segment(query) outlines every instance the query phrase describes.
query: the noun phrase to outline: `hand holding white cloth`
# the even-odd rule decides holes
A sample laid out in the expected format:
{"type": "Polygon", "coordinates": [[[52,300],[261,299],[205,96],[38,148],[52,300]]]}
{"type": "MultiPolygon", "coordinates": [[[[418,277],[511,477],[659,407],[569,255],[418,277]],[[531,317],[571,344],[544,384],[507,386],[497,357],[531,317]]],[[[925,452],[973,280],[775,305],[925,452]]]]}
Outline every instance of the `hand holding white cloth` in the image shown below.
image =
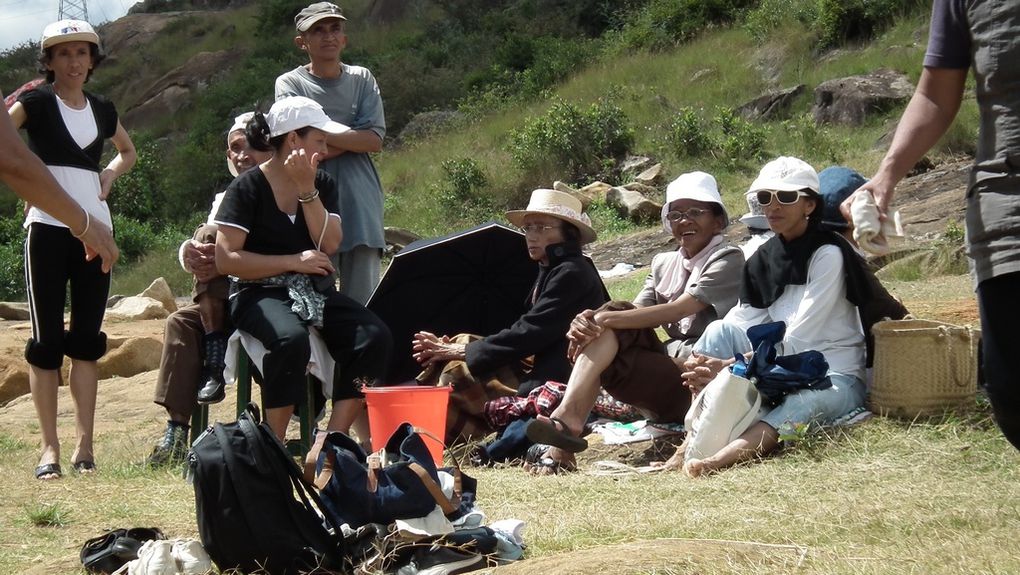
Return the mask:
{"type": "Polygon", "coordinates": [[[883,221],[880,218],[877,202],[871,192],[863,191],[854,195],[850,210],[853,227],[853,236],[863,250],[876,255],[884,255],[890,251],[889,238],[900,237],[904,235],[899,212],[895,211],[883,221]]]}

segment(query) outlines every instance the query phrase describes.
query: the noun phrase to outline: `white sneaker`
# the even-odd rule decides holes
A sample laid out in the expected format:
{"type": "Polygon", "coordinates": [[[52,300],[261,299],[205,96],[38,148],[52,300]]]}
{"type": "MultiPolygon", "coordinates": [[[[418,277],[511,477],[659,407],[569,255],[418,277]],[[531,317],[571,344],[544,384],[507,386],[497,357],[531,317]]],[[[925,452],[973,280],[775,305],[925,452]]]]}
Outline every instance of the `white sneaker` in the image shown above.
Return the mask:
{"type": "Polygon", "coordinates": [[[211,558],[204,549],[199,541],[192,539],[179,539],[173,541],[171,553],[174,560],[176,561],[178,573],[182,575],[203,575],[210,572],[213,568],[211,558]]]}
{"type": "Polygon", "coordinates": [[[151,540],[144,543],[138,551],[138,559],[131,561],[128,565],[128,575],[177,575],[177,567],[171,552],[172,542],[167,540],[151,540]]]}

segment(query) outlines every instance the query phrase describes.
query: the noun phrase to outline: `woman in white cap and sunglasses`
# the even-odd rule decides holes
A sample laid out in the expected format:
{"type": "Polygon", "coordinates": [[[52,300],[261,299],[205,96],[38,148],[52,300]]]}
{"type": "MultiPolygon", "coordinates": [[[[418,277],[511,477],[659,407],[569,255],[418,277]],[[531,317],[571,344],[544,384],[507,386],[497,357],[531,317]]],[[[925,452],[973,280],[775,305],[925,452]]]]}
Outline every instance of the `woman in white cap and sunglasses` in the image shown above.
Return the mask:
{"type": "Polygon", "coordinates": [[[697,476],[765,455],[779,446],[781,433],[808,424],[828,423],[864,404],[865,340],[858,308],[871,296],[862,265],[852,246],[837,234],[818,229],[824,212],[818,177],[813,167],[794,157],[781,157],[765,165],[749,190],[763,208],[770,228],[775,234],[750,257],[744,269],[739,302],[722,320],[710,324],[695,347],[684,376],[696,387],[703,387],[737,355],[752,351],[746,332],[749,327],[782,320],[787,325],[780,356],[814,350],[822,353],[829,366],[828,376],[832,384],[830,388],[793,391],[739,437],[708,458],[685,460],[682,446],[666,465],[682,469],[691,476],[697,476]]]}
{"type": "Polygon", "coordinates": [[[336,291],[335,271],[329,257],[336,252],[343,236],[335,180],[316,167],[327,150],[326,135],[341,133],[349,128],[330,120],[319,104],[298,95],[277,100],[266,114],[257,113],[247,127],[247,137],[256,149],[274,151],[273,157],[236,178],[228,187],[217,212],[216,262],[219,271],[232,277],[230,312],[234,325],[261,342],[267,352],[262,361],[262,394],[267,423],[282,440],[295,405],[303,394],[310,351],[308,326],[315,326],[336,363],[332,392],[333,407],[327,429],[346,432],[363,408],[363,397],[356,382],[374,380],[385,372],[391,348],[391,336],[386,325],[362,305],[336,291]]]}
{"type": "Polygon", "coordinates": [[[632,303],[613,301],[598,309],[589,309],[575,317],[568,333],[570,359],[574,362],[565,397],[549,418],[539,418],[527,426],[528,437],[540,444],[548,444],[542,457],[532,457],[532,469],[537,473],[547,473],[574,466],[573,452],[587,446],[579,437],[602,387],[615,398],[638,408],[649,418],[661,422],[682,422],[691,402],[691,392],[684,386],[682,364],[707,325],[724,315],[736,304],[744,261],[741,250],[728,242],[722,234],[729,221],[714,177],[704,172],[684,173],[668,185],[661,215],[663,228],[676,239],[677,249],[654,256],[645,286],[632,303]],[[670,338],[662,343],[654,330],[661,326],[670,338]]]}
{"type": "Polygon", "coordinates": [[[96,361],[106,353],[106,336],[101,330],[111,278],[96,260],[86,262],[83,244],[79,241],[88,231],[93,219],[112,228],[112,219],[106,201],[115,180],[134,165],[137,153],[111,101],[83,89],[102,57],[98,35],[86,21],[62,20],[46,26],[41,39],[40,65],[47,82],[22,94],[8,112],[16,127],[27,129],[30,148],[43,160],[59,183],[84,210],[87,217],[83,230],[72,230],[37,207],[29,206],[26,216],[25,269],[33,332],[24,353],[30,365],[30,384],[40,423],[43,452],[34,475],[40,479],[54,479],[61,476],[59,445],[56,430],[58,371],[65,355],[71,358],[69,382],[76,409],[77,448],[70,461],[78,473],[94,472],[93,430],[98,374],[96,361]],[[110,139],[118,153],[104,168],[100,163],[105,141],[110,139]],[[71,291],[71,318],[69,330],[65,334],[63,314],[68,283],[71,291]]]}

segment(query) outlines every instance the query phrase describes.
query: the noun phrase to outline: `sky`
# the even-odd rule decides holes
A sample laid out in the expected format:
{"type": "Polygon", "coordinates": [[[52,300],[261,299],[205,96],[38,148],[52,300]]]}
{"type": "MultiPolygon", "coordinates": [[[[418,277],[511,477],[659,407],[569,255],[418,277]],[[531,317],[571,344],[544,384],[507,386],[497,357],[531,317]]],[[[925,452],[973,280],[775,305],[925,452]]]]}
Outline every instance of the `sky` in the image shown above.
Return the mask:
{"type": "MultiPolygon", "coordinates": [[[[58,19],[60,0],[0,0],[0,51],[6,50],[29,40],[38,41],[45,26],[58,19]]],[[[137,0],[75,0],[76,4],[83,1],[87,4],[88,20],[93,26],[115,20],[124,15],[137,0]]]]}

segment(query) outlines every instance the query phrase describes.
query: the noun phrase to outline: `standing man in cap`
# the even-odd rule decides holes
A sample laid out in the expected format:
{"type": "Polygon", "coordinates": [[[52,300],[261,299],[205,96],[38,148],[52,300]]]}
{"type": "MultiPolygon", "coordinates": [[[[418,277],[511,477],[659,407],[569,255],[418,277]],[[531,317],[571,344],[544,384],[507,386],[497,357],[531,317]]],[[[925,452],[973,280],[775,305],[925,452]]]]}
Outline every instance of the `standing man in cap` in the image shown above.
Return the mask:
{"type": "Polygon", "coordinates": [[[307,53],[310,62],[277,77],[275,88],[276,100],[293,95],[308,97],[321,105],[331,120],[351,127],[348,132],[328,135],[328,155],[318,166],[336,179],[340,200],[340,213],[343,219],[343,240],[339,250],[340,264],[341,292],[364,305],[379,281],[382,251],[385,246],[383,230],[383,199],[381,183],[370,154],[381,151],[385,130],[383,104],[376,80],[368,69],[343,63],[340,58],[346,44],[345,19],[339,6],[329,2],[316,2],[301,10],[294,19],[298,34],[294,40],[296,46],[307,53]]]}

